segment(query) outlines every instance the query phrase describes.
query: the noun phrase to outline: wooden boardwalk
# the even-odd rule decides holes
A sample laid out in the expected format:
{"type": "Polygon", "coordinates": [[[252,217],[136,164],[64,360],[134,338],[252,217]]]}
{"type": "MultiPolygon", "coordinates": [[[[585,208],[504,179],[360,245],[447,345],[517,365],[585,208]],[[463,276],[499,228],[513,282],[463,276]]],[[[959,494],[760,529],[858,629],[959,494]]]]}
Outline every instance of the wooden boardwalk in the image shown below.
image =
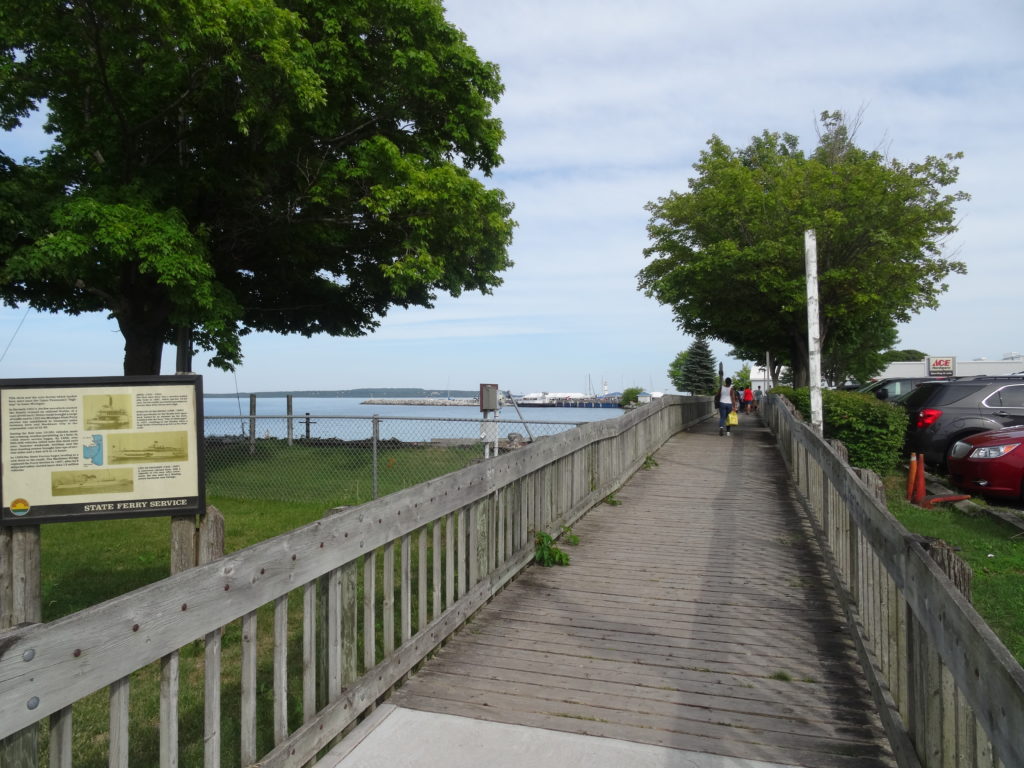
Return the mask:
{"type": "Polygon", "coordinates": [[[569,567],[531,568],[491,602],[390,699],[398,707],[786,765],[871,767],[894,765],[835,600],[771,437],[756,418],[744,417],[732,437],[718,437],[715,419],[674,437],[655,455],[657,466],[639,472],[615,495],[620,505],[601,504],[575,525],[580,545],[566,548],[572,559],[569,567]]]}

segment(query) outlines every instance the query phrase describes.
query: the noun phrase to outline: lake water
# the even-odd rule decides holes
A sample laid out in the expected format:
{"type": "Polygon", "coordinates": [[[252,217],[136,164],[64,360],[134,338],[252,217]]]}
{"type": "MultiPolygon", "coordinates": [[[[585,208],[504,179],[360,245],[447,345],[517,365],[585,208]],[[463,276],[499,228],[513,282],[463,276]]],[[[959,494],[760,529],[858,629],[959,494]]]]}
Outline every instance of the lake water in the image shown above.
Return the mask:
{"type": "MultiPolygon", "coordinates": [[[[293,399],[293,415],[303,417],[308,414],[310,423],[307,428],[304,418],[293,419],[294,437],[304,437],[308,428],[311,437],[328,437],[348,440],[367,439],[373,434],[373,417],[378,417],[379,438],[394,438],[405,441],[420,441],[441,438],[480,438],[482,418],[478,406],[447,406],[382,404],[364,405],[361,398],[297,398],[293,399]]],[[[558,433],[582,423],[618,417],[625,412],[616,408],[520,408],[522,420],[514,407],[506,406],[498,412],[498,432],[503,438],[511,432],[534,436],[558,433]]],[[[237,398],[204,398],[205,434],[209,436],[248,436],[250,427],[248,395],[237,398]]],[[[266,397],[256,399],[256,437],[286,437],[287,430],[287,406],[285,397],[266,397]]]]}

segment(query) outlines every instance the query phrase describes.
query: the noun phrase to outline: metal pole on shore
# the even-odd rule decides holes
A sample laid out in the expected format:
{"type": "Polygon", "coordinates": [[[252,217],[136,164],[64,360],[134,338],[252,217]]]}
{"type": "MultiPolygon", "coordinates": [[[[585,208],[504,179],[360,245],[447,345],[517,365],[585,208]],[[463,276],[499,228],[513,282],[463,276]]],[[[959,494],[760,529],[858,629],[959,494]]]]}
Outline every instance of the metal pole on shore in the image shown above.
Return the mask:
{"type": "Polygon", "coordinates": [[[519,418],[526,430],[530,440],[532,443],[534,439],[528,424],[524,420],[518,405],[515,401],[511,394],[510,390],[505,392],[516,411],[519,418]]]}
{"type": "Polygon", "coordinates": [[[374,414],[372,418],[372,499],[378,498],[378,448],[379,436],[380,418],[378,414],[374,414]]]}

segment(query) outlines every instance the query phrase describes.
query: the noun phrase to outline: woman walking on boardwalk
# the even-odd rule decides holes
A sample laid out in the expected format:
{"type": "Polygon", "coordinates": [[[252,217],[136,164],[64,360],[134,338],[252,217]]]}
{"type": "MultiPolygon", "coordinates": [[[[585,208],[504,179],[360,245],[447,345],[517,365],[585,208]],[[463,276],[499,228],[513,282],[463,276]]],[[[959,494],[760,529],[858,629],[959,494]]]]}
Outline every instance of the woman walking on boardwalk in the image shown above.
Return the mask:
{"type": "Polygon", "coordinates": [[[720,415],[719,430],[719,435],[731,435],[731,425],[728,424],[728,418],[730,413],[737,410],[739,402],[737,394],[732,385],[732,378],[726,377],[716,399],[720,415]]]}

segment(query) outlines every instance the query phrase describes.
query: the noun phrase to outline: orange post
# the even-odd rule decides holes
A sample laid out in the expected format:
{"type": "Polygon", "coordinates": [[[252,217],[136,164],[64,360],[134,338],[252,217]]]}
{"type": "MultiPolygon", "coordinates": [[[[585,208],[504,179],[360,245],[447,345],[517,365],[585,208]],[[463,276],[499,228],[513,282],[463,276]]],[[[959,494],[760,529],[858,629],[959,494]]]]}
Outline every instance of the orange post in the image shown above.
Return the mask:
{"type": "Polygon", "coordinates": [[[909,464],[906,492],[906,499],[910,502],[913,498],[916,486],[917,464],[917,457],[915,453],[910,453],[909,464]]]}
{"type": "Polygon", "coordinates": [[[918,466],[915,485],[915,489],[913,501],[914,504],[921,505],[926,496],[924,454],[918,454],[917,461],[918,466]]]}

